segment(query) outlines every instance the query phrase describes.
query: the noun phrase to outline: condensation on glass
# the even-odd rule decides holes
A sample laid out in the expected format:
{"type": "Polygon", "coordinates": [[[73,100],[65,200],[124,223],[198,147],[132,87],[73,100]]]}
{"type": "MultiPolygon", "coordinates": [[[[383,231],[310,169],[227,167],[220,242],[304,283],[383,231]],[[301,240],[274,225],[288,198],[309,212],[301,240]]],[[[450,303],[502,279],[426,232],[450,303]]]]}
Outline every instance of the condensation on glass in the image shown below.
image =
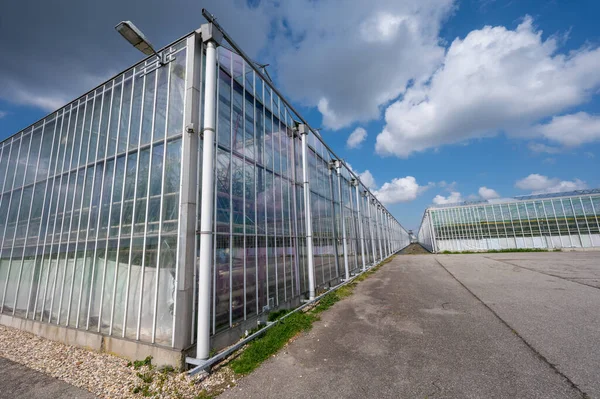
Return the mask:
{"type": "Polygon", "coordinates": [[[428,208],[423,217],[418,237],[420,243],[433,252],[452,251],[479,251],[521,248],[533,248],[548,249],[600,247],[600,192],[591,189],[589,193],[582,192],[562,193],[510,201],[502,201],[428,208]]]}

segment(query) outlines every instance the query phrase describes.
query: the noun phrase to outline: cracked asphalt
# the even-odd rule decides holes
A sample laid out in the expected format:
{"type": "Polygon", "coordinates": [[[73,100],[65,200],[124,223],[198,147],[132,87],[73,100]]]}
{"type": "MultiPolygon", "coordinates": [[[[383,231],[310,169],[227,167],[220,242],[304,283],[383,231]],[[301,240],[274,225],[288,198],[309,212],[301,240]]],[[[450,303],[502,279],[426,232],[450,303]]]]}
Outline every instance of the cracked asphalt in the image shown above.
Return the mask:
{"type": "Polygon", "coordinates": [[[354,294],[323,314],[311,331],[302,335],[223,395],[224,398],[287,398],[310,397],[347,398],[575,398],[600,398],[600,258],[600,252],[571,252],[458,255],[400,255],[356,287],[354,294]]]}

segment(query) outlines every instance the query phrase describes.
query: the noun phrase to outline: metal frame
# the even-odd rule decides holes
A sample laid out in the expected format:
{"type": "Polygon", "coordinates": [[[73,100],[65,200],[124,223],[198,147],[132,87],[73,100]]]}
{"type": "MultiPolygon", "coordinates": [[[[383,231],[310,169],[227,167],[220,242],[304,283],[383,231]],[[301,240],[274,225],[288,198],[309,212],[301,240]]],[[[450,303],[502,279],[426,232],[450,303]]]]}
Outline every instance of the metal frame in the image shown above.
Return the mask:
{"type": "Polygon", "coordinates": [[[418,235],[420,242],[426,246],[431,245],[434,252],[446,250],[491,250],[495,239],[500,248],[504,247],[501,240],[505,238],[509,248],[540,248],[536,243],[536,238],[542,239],[542,247],[550,248],[587,247],[596,246],[594,237],[600,236],[600,225],[593,200],[600,197],[600,190],[587,190],[587,193],[561,193],[544,196],[533,196],[524,200],[517,200],[510,202],[479,202],[475,204],[468,203],[450,206],[445,205],[427,208],[422,219],[418,235]],[[485,235],[482,216],[485,216],[488,237],[482,248],[481,243],[485,235]],[[572,218],[580,242],[574,243],[573,228],[569,224],[572,218]],[[568,234],[570,245],[566,246],[562,234],[568,234]],[[591,209],[586,208],[584,204],[589,198],[591,209]],[[433,219],[434,215],[440,226],[434,226],[433,219]],[[509,238],[507,224],[513,230],[509,238]],[[552,238],[559,237],[560,245],[552,238]],[[550,202],[551,209],[548,209],[546,201],[550,202]],[[581,216],[577,208],[581,204],[581,216]],[[595,228],[590,221],[596,220],[595,228]],[[519,235],[515,234],[517,227],[520,231],[519,235]],[[491,219],[488,214],[488,208],[491,212],[491,219]],[[538,233],[535,232],[537,222],[538,233]],[[558,220],[563,220],[564,226],[558,220]],[[498,212],[500,219],[496,218],[498,212]],[[572,216],[567,213],[572,211],[572,216]],[[494,228],[490,228],[493,222],[494,228]],[[531,213],[529,206],[533,209],[531,213]]]}
{"type": "MultiPolygon", "coordinates": [[[[1,144],[0,162],[26,159],[27,165],[21,180],[5,169],[0,200],[1,208],[17,209],[14,231],[5,223],[1,249],[11,262],[2,264],[1,273],[6,273],[0,311],[12,304],[15,315],[20,291],[28,294],[24,317],[178,349],[188,348],[197,333],[197,356],[207,358],[215,326],[211,309],[215,302],[215,247],[213,223],[215,217],[214,162],[218,101],[218,63],[216,43],[225,39],[242,60],[242,102],[243,138],[253,129],[254,142],[243,142],[244,150],[258,144],[260,131],[258,104],[268,97],[275,137],[268,145],[276,163],[269,193],[281,207],[274,209],[253,190],[256,223],[259,211],[269,212],[264,222],[265,234],[253,234],[257,252],[259,236],[265,240],[265,251],[278,251],[251,265],[244,259],[244,321],[261,314],[259,307],[259,268],[265,268],[267,281],[274,282],[275,292],[267,292],[267,300],[275,297],[275,306],[283,306],[307,293],[309,300],[317,296],[317,289],[339,283],[338,233],[332,175],[328,194],[326,163],[336,155],[247,57],[215,24],[205,26],[162,50],[172,61],[166,66],[151,70],[147,69],[157,63],[150,57],[1,144]],[[43,194],[41,210],[24,201],[24,188],[43,194]],[[31,219],[34,210],[41,215],[35,230],[18,222],[26,215],[31,219]],[[248,305],[254,293],[245,291],[253,276],[256,291],[256,316],[248,305]],[[165,285],[172,284],[173,294],[170,315],[164,305],[165,285]],[[167,165],[171,149],[182,152],[177,166],[167,165]],[[53,150],[48,160],[42,158],[41,147],[49,142],[53,150]],[[165,239],[178,241],[169,255],[163,247],[165,239]],[[318,283],[315,274],[313,258],[322,257],[318,283]],[[172,110],[182,122],[172,133],[171,119],[172,110]],[[32,148],[34,131],[41,136],[37,154],[32,148]],[[249,106],[258,110],[252,122],[244,116],[249,106]],[[177,194],[175,217],[166,214],[163,208],[172,206],[177,194]],[[178,182],[169,181],[168,172],[178,173],[178,182]],[[15,277],[16,293],[6,291],[15,277]],[[313,154],[317,162],[315,171],[308,161],[313,154]],[[38,179],[42,162],[49,164],[38,179]],[[14,243],[24,234],[23,247],[14,243]],[[162,154],[162,168],[154,165],[162,154]],[[321,209],[311,209],[316,198],[321,209]],[[175,184],[177,193],[165,192],[175,184]],[[26,184],[35,167],[33,182],[26,184]],[[24,258],[36,245],[29,261],[24,258]],[[175,77],[185,72],[183,83],[175,77]],[[170,262],[168,271],[163,269],[165,260],[170,262]],[[160,185],[160,195],[151,192],[160,185]],[[26,276],[32,266],[36,272],[26,276]],[[29,143],[22,140],[29,133],[29,143]]],[[[409,244],[407,233],[342,160],[337,169],[340,215],[344,245],[345,280],[357,269],[363,270],[409,244]],[[369,252],[365,228],[369,228],[373,262],[366,260],[369,252]]],[[[229,257],[229,326],[234,325],[232,290],[234,263],[229,257]]],[[[251,164],[257,182],[258,161],[243,157],[243,174],[251,164]]],[[[245,195],[248,184],[244,180],[243,213],[250,198],[245,195]]],[[[244,212],[244,251],[249,243],[244,212]]],[[[228,190],[233,191],[232,170],[228,190]]],[[[262,122],[268,108],[262,105],[262,122]]],[[[236,207],[230,195],[229,208],[236,207]]],[[[230,230],[235,224],[230,213],[230,230]]]]}

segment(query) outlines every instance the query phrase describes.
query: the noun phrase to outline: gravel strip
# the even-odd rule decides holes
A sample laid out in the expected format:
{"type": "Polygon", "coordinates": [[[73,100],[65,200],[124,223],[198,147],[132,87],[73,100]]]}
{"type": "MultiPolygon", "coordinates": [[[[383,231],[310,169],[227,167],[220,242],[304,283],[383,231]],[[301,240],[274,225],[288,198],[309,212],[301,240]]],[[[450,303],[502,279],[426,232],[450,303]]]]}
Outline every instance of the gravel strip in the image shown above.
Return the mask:
{"type": "Polygon", "coordinates": [[[0,356],[45,373],[75,386],[86,389],[101,398],[139,398],[143,397],[168,398],[180,398],[209,397],[217,394],[235,384],[235,374],[227,367],[223,367],[209,376],[190,378],[187,374],[157,369],[150,364],[136,367],[126,360],[109,354],[96,352],[45,339],[21,330],[0,326],[0,356]]]}

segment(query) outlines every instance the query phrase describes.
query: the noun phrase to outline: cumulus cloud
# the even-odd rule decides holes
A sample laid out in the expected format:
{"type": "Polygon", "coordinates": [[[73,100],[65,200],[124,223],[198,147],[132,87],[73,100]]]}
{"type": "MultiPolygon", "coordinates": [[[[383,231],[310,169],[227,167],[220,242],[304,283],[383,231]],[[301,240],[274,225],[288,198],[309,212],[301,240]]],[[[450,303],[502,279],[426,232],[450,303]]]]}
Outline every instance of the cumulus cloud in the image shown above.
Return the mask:
{"type": "Polygon", "coordinates": [[[583,181],[577,178],[571,181],[567,180],[561,180],[558,178],[550,178],[546,176],[538,174],[530,174],[530,175],[517,181],[515,185],[518,189],[529,191],[533,194],[540,194],[579,190],[587,188],[587,184],[583,181]]]}
{"type": "Polygon", "coordinates": [[[391,182],[387,182],[382,185],[380,189],[376,190],[373,194],[384,204],[392,204],[404,202],[409,202],[414,200],[425,191],[430,188],[430,185],[423,186],[419,185],[413,176],[407,176],[402,178],[394,178],[391,182]]]}
{"type": "Polygon", "coordinates": [[[449,196],[436,195],[433,200],[433,203],[439,205],[456,203],[463,202],[464,200],[460,192],[452,191],[449,196]]]}
{"type": "Polygon", "coordinates": [[[367,188],[372,189],[376,188],[377,186],[375,180],[373,176],[369,170],[365,170],[364,172],[358,174],[358,176],[360,180],[367,188]]]}
{"type": "Polygon", "coordinates": [[[481,187],[480,187],[478,191],[479,197],[485,200],[500,198],[500,195],[494,190],[493,189],[483,186],[481,187]]]}
{"type": "Polygon", "coordinates": [[[279,80],[283,88],[296,100],[310,106],[316,106],[323,116],[323,126],[332,129],[338,129],[359,121],[366,121],[379,118],[383,106],[405,92],[409,82],[421,82],[428,78],[441,62],[445,53],[438,36],[442,22],[451,14],[455,0],[378,0],[370,3],[360,0],[298,0],[280,2],[276,8],[278,17],[273,34],[274,42],[270,47],[272,59],[276,59],[279,80]]]}
{"type": "Polygon", "coordinates": [[[358,127],[351,133],[347,140],[347,147],[351,149],[359,148],[366,138],[367,136],[367,132],[364,128],[360,127],[358,127]]]}
{"type": "Polygon", "coordinates": [[[579,112],[574,114],[553,117],[548,123],[535,125],[533,131],[548,140],[569,147],[575,147],[584,144],[600,140],[600,117],[583,112],[579,112]]]}
{"type": "Polygon", "coordinates": [[[559,51],[557,37],[542,40],[542,33],[534,27],[532,18],[526,17],[515,30],[489,26],[470,32],[464,39],[456,38],[447,51],[443,64],[426,83],[418,83],[408,89],[403,97],[388,107],[385,113],[385,126],[377,138],[376,149],[379,154],[406,157],[416,152],[474,138],[494,135],[501,131],[518,136],[545,137],[561,144],[572,145],[598,139],[594,118],[578,114],[571,118],[555,117],[549,125],[533,126],[541,120],[588,101],[600,85],[600,48],[589,45],[565,54],[559,51]],[[571,130],[575,126],[585,126],[586,130],[571,130]],[[570,137],[560,136],[568,128],[570,137]]]}

